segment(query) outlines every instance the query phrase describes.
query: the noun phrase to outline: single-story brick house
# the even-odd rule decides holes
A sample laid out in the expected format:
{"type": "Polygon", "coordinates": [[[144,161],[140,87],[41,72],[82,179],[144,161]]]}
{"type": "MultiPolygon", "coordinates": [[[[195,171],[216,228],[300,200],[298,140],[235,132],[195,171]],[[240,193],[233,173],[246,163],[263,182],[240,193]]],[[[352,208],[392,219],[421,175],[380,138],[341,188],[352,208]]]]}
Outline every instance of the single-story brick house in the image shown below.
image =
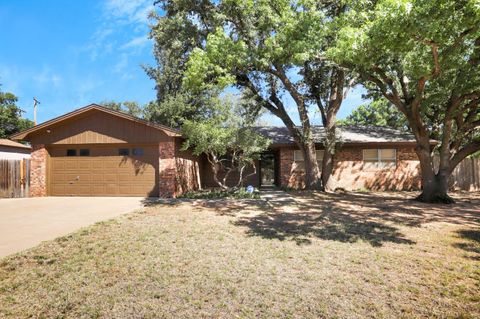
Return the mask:
{"type": "MultiPolygon", "coordinates": [[[[209,165],[202,156],[196,157],[188,151],[181,151],[183,139],[179,131],[97,105],[93,104],[61,116],[14,135],[11,139],[27,141],[32,145],[30,196],[150,196],[170,197],[201,187],[215,187],[209,165]]],[[[340,131],[340,147],[336,156],[333,177],[338,187],[348,189],[415,189],[420,187],[418,159],[414,151],[415,141],[412,135],[386,128],[372,127],[341,127],[340,131]]],[[[246,181],[255,186],[268,186],[301,187],[303,182],[303,157],[285,127],[258,127],[258,131],[273,140],[269,150],[263,154],[257,164],[257,172],[246,181]]],[[[318,158],[321,158],[323,129],[315,126],[314,134],[318,149],[318,158]]]]}

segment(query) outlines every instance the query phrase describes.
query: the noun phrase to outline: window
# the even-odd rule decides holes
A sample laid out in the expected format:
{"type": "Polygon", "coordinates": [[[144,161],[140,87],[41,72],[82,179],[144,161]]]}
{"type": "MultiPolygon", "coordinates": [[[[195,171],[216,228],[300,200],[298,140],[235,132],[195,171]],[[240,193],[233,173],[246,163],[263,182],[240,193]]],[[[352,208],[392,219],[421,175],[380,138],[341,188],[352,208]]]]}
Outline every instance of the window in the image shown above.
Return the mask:
{"type": "Polygon", "coordinates": [[[396,165],[396,149],[365,149],[363,151],[364,167],[369,168],[394,168],[396,165]]]}
{"type": "Polygon", "coordinates": [[[133,148],[132,151],[132,155],[137,156],[142,156],[144,155],[144,151],[143,148],[133,148]]]}
{"type": "Polygon", "coordinates": [[[300,161],[304,161],[304,155],[302,151],[303,150],[295,150],[294,153],[294,161],[296,162],[300,161]]]}
{"type": "MultiPolygon", "coordinates": [[[[294,153],[294,170],[298,170],[302,171],[305,169],[304,156],[303,152],[300,150],[295,150],[294,153]]],[[[316,157],[319,168],[321,171],[324,152],[324,150],[316,150],[316,157]]]]}
{"type": "Polygon", "coordinates": [[[76,156],[76,150],[74,149],[67,149],[67,154],[65,155],[70,156],[76,156]]]}
{"type": "Polygon", "coordinates": [[[121,148],[119,149],[118,150],[118,154],[121,156],[129,156],[129,149],[127,148],[121,148]]]}
{"type": "Polygon", "coordinates": [[[79,154],[81,156],[90,156],[90,150],[88,149],[80,149],[79,154]]]}

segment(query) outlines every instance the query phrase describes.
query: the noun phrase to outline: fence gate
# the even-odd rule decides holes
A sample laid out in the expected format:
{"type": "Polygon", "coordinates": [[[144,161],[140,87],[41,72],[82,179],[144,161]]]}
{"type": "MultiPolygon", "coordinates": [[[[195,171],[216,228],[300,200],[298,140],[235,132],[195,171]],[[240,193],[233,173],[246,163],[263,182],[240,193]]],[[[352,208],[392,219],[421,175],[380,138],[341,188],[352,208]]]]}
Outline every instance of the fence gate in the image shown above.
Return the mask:
{"type": "Polygon", "coordinates": [[[27,197],[30,183],[29,177],[30,175],[30,159],[12,160],[0,160],[0,197],[27,197]]]}

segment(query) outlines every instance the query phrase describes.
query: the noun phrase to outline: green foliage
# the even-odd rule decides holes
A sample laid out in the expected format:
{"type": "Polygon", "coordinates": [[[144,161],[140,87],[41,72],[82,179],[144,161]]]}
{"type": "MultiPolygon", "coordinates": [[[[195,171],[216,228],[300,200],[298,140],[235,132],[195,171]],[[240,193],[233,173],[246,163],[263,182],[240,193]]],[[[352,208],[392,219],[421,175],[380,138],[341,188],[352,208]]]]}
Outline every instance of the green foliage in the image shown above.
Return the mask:
{"type": "Polygon", "coordinates": [[[139,102],[131,101],[118,102],[114,101],[104,101],[99,104],[101,105],[108,108],[128,114],[137,117],[141,118],[144,117],[144,111],[142,107],[137,103],[139,102]]]}
{"type": "Polygon", "coordinates": [[[370,97],[377,99],[381,96],[396,106],[406,118],[411,131],[415,136],[417,144],[416,150],[420,160],[423,192],[419,199],[428,202],[440,201],[447,203],[451,202],[446,195],[449,176],[457,165],[466,157],[480,150],[480,2],[476,0],[402,0],[355,1],[348,1],[349,10],[334,22],[338,27],[338,34],[336,45],[329,48],[326,57],[356,73],[360,81],[368,90],[370,97]],[[434,167],[430,141],[431,137],[439,141],[436,148],[440,157],[438,170],[434,167]]]}
{"type": "Polygon", "coordinates": [[[392,104],[385,99],[381,98],[373,101],[368,104],[361,105],[352,112],[346,119],[337,121],[342,125],[384,126],[404,131],[408,130],[408,123],[404,115],[392,104]]]}
{"type": "Polygon", "coordinates": [[[16,104],[18,98],[14,94],[0,91],[0,138],[7,138],[11,135],[29,128],[33,126],[33,122],[27,119],[22,118],[22,111],[16,104]]]}
{"type": "Polygon", "coordinates": [[[260,154],[269,147],[270,140],[253,131],[251,127],[251,118],[244,116],[240,104],[235,103],[232,99],[226,97],[222,98],[217,97],[211,99],[208,111],[208,116],[202,119],[190,120],[185,120],[182,126],[182,131],[183,135],[186,139],[183,145],[183,149],[191,149],[195,155],[207,154],[206,155],[214,173],[214,178],[219,186],[223,188],[229,188],[226,184],[227,177],[230,173],[235,172],[239,173],[239,179],[236,186],[241,184],[246,177],[243,173],[245,168],[251,166],[255,167],[254,161],[259,159],[260,154]],[[219,179],[218,172],[224,172],[223,180],[219,179]]]}
{"type": "Polygon", "coordinates": [[[175,94],[170,94],[164,98],[161,102],[151,102],[144,108],[145,118],[150,121],[166,125],[171,127],[180,128],[186,120],[194,121],[203,119],[208,116],[209,109],[211,109],[211,103],[215,103],[218,93],[209,91],[199,92],[195,94],[184,91],[182,91],[175,94]]]}
{"type": "Polygon", "coordinates": [[[260,193],[258,189],[255,189],[253,193],[246,192],[246,188],[242,187],[243,188],[228,190],[216,189],[192,192],[188,192],[180,196],[179,198],[194,199],[222,199],[226,198],[239,199],[260,199],[260,193]]]}
{"type": "MultiPolygon", "coordinates": [[[[157,82],[157,113],[168,114],[167,107],[172,107],[172,103],[162,104],[180,92],[194,95],[212,91],[221,92],[234,87],[255,103],[248,103],[250,113],[256,115],[262,110],[267,110],[280,119],[290,131],[297,144],[306,152],[314,147],[310,126],[309,108],[318,107],[322,114],[322,122],[332,134],[328,134],[328,146],[335,144],[335,116],[342,102],[344,86],[349,78],[337,66],[323,59],[322,54],[336,36],[335,26],[330,22],[345,9],[342,2],[304,0],[300,1],[284,0],[233,0],[211,1],[160,0],[158,4],[163,14],[156,15],[151,35],[155,42],[155,56],[158,67],[148,69],[150,76],[157,82]],[[300,118],[301,128],[296,127],[295,118],[300,118]],[[283,103],[287,100],[293,101],[294,107],[283,103]]],[[[309,156],[306,175],[308,187],[320,186],[317,162],[309,156]]],[[[186,114],[192,116],[190,110],[186,114]]]]}
{"type": "Polygon", "coordinates": [[[183,84],[191,89],[198,90],[215,87],[221,89],[233,84],[238,84],[236,77],[238,73],[264,72],[269,74],[271,69],[279,66],[288,68],[303,67],[304,63],[315,58],[324,43],[322,35],[326,32],[323,12],[316,8],[315,2],[311,1],[292,2],[284,0],[273,3],[269,1],[223,1],[218,5],[218,9],[222,14],[223,19],[214,26],[214,32],[210,32],[206,38],[205,47],[199,47],[193,50],[187,63],[183,84]]]}
{"type": "Polygon", "coordinates": [[[185,118],[193,120],[198,115],[202,113],[200,109],[197,113],[197,108],[202,109],[204,94],[193,94],[182,87],[183,76],[189,56],[194,49],[201,46],[205,39],[206,25],[195,18],[195,11],[199,6],[204,12],[206,21],[213,23],[215,19],[212,15],[211,10],[214,6],[207,1],[198,2],[194,1],[170,0],[160,0],[155,2],[161,9],[162,15],[154,14],[150,17],[155,21],[151,26],[150,36],[154,41],[154,56],[156,60],[156,66],[145,67],[146,73],[156,82],[157,99],[147,106],[146,115],[147,119],[163,124],[175,127],[181,127],[185,118]]]}
{"type": "MultiPolygon", "coordinates": [[[[453,93],[458,96],[479,91],[480,85],[479,50],[480,26],[480,12],[478,0],[418,0],[414,1],[398,0],[381,0],[376,2],[364,1],[351,1],[349,11],[335,22],[339,28],[337,45],[328,49],[327,56],[336,62],[356,71],[371,96],[376,98],[386,94],[393,102],[397,94],[401,97],[395,104],[408,104],[420,99],[419,112],[430,131],[432,137],[440,137],[433,132],[441,127],[445,112],[445,107],[453,93]],[[426,81],[425,89],[419,89],[419,81],[426,81]],[[439,56],[436,64],[434,52],[439,56]]],[[[413,111],[407,108],[404,112],[413,111]]]]}

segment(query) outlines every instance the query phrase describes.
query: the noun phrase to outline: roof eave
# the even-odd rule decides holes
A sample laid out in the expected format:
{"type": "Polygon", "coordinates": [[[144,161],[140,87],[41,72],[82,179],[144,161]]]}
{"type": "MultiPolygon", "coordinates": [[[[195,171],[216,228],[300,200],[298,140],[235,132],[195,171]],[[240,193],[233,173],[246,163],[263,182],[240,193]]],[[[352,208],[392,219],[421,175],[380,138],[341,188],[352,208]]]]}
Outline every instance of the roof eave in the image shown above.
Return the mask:
{"type": "Polygon", "coordinates": [[[152,123],[142,119],[117,111],[113,110],[97,104],[91,104],[89,105],[75,110],[50,120],[18,133],[11,135],[9,138],[17,141],[24,140],[28,135],[37,131],[43,129],[67,119],[71,118],[82,113],[92,110],[97,110],[114,115],[120,117],[152,127],[163,131],[169,136],[176,137],[181,136],[180,132],[172,128],[163,125],[152,123]]]}
{"type": "MultiPolygon", "coordinates": [[[[401,146],[403,145],[408,146],[412,146],[416,145],[416,141],[350,141],[348,142],[339,142],[338,144],[342,145],[353,146],[378,145],[397,145],[401,146]]],[[[295,142],[290,142],[286,143],[284,142],[278,143],[272,142],[274,143],[271,143],[270,147],[275,148],[288,147],[295,146],[295,142]]],[[[438,141],[432,140],[431,143],[433,145],[438,144],[438,141]]],[[[314,143],[318,146],[324,144],[321,142],[316,142],[314,143]]]]}

